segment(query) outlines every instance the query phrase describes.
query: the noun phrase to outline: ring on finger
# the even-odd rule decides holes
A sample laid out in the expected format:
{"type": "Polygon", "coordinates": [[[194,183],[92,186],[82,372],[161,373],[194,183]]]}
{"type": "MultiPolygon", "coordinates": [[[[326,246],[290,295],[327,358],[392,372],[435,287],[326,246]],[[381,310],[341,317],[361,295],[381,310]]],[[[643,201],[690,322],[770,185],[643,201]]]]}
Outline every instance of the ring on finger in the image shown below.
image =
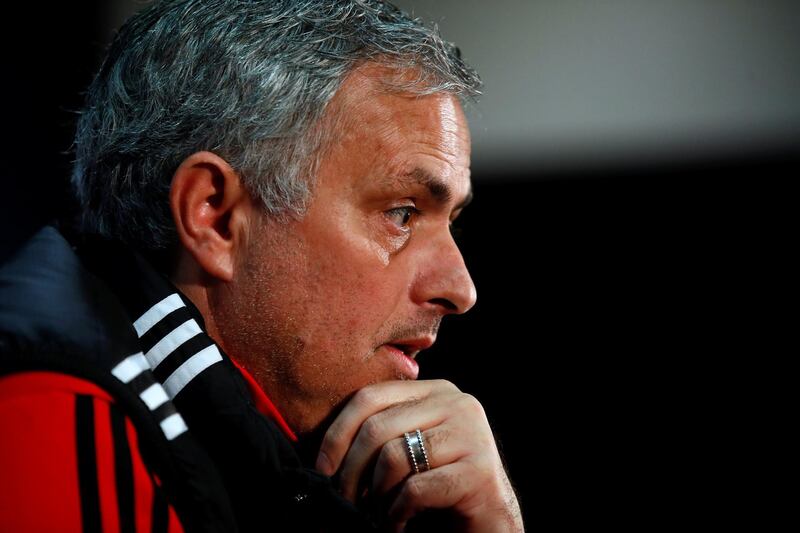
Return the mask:
{"type": "Polygon", "coordinates": [[[419,473],[427,471],[431,469],[425,444],[422,433],[420,429],[417,429],[413,432],[406,432],[404,434],[409,460],[415,473],[419,473]]]}

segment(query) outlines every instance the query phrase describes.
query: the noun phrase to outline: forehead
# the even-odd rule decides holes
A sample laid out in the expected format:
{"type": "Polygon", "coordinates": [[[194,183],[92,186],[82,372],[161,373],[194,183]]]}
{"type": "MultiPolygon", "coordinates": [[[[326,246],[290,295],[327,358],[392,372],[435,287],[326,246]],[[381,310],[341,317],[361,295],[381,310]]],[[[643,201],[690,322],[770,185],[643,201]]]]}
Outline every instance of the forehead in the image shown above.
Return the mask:
{"type": "Polygon", "coordinates": [[[400,72],[373,64],[365,64],[353,71],[345,80],[329,106],[329,110],[335,122],[331,155],[335,162],[348,167],[355,186],[363,185],[357,178],[368,181],[387,176],[402,175],[419,169],[448,182],[457,196],[464,196],[469,188],[470,136],[466,119],[458,99],[453,95],[442,93],[421,96],[388,91],[384,81],[399,77],[418,75],[410,71],[400,72]]]}

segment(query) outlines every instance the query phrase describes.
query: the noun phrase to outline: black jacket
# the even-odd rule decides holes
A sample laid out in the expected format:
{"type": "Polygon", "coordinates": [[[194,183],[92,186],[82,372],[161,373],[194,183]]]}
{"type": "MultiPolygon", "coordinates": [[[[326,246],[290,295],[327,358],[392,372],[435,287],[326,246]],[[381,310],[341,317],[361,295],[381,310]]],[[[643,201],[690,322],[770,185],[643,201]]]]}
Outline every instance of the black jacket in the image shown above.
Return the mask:
{"type": "Polygon", "coordinates": [[[205,333],[202,316],[187,298],[137,254],[118,243],[96,240],[74,249],[54,227],[44,227],[0,267],[0,376],[42,368],[90,381],[108,392],[136,428],[145,466],[161,480],[163,491],[187,531],[370,531],[376,528],[366,515],[337,494],[329,478],[303,466],[293,445],[275,424],[256,409],[241,373],[205,333]]]}

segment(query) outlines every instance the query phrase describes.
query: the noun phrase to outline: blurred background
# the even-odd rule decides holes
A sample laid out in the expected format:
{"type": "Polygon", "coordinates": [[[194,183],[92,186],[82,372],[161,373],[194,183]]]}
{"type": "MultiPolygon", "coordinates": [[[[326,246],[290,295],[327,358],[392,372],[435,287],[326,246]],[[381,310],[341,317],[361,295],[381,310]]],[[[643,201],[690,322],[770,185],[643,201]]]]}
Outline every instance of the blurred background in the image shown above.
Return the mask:
{"type": "MultiPolygon", "coordinates": [[[[722,496],[741,483],[741,472],[723,426],[735,415],[736,394],[751,385],[733,381],[729,372],[766,349],[756,324],[768,309],[761,296],[772,291],[775,253],[791,247],[789,180],[800,168],[800,3],[794,1],[694,0],[550,0],[510,1],[396,1],[400,7],[438,26],[484,78],[484,96],[467,111],[472,131],[475,202],[462,214],[460,243],[478,289],[478,304],[468,315],[446,319],[436,346],[421,356],[422,378],[445,377],[482,400],[519,493],[529,529],[601,525],[636,528],[646,525],[715,524],[720,513],[733,520],[749,513],[722,496]]],[[[67,186],[74,113],[114,31],[142,2],[89,0],[43,8],[11,8],[5,20],[19,32],[5,34],[3,161],[2,250],[9,250],[39,225],[71,209],[67,186]]]]}

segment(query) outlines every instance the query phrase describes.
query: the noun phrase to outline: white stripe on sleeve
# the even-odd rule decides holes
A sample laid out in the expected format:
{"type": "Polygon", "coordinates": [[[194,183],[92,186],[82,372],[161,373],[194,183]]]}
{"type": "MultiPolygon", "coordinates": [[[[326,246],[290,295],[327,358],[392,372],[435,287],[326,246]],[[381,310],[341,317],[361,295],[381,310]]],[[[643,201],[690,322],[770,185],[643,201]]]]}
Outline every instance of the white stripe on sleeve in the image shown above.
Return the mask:
{"type": "Polygon", "coordinates": [[[151,368],[155,369],[163,360],[184,343],[201,332],[201,329],[194,319],[190,319],[185,322],[176,328],[152,347],[145,355],[146,358],[151,368]]]}
{"type": "Polygon", "coordinates": [[[152,412],[169,400],[167,395],[162,386],[158,383],[155,383],[140,394],[140,397],[152,412]]]}
{"type": "Polygon", "coordinates": [[[124,383],[128,383],[140,374],[142,371],[150,369],[148,363],[143,354],[139,352],[128,357],[113,368],[111,372],[115,377],[124,383]]]}
{"type": "Polygon", "coordinates": [[[188,429],[183,419],[179,413],[174,413],[160,422],[160,426],[165,435],[168,440],[172,440],[184,432],[188,429]]]}
{"type": "Polygon", "coordinates": [[[208,367],[217,362],[222,360],[222,357],[216,346],[212,344],[199,352],[187,360],[168,377],[164,382],[164,388],[172,399],[193,379],[208,367]]]}
{"type": "Polygon", "coordinates": [[[173,294],[165,298],[153,306],[138,319],[133,324],[138,336],[141,337],[151,328],[168,314],[185,305],[180,297],[177,293],[173,294]]]}

